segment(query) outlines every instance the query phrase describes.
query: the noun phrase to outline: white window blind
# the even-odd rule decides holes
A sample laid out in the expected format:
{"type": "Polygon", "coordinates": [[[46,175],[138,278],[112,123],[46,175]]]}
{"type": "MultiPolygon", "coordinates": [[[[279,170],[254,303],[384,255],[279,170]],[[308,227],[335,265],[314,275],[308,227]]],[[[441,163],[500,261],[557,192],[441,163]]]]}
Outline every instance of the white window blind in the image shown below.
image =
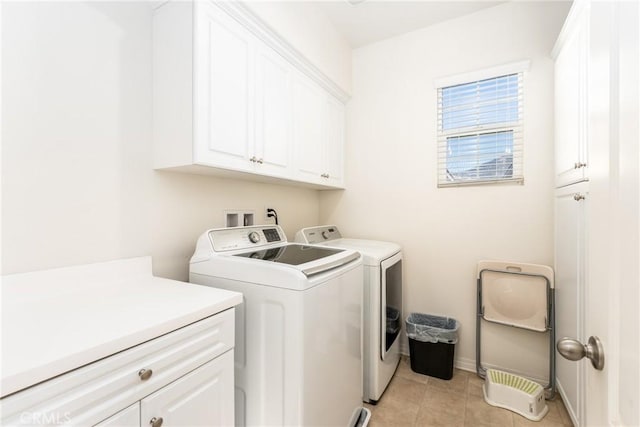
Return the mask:
{"type": "Polygon", "coordinates": [[[438,88],[438,187],[448,186],[505,182],[523,182],[522,166],[523,144],[523,73],[519,72],[451,86],[438,88]]]}

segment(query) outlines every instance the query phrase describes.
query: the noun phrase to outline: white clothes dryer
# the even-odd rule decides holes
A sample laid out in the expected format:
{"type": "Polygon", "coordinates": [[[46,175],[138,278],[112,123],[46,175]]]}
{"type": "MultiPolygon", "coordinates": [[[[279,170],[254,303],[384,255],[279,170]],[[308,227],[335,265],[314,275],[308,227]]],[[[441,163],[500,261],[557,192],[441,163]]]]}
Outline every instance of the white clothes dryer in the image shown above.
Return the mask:
{"type": "Polygon", "coordinates": [[[389,383],[400,361],[400,334],[402,323],[402,256],[401,247],[395,243],[371,240],[343,238],[336,225],[321,226],[305,228],[296,233],[295,242],[354,250],[362,253],[364,265],[363,294],[363,401],[375,404],[379,400],[389,383]]]}
{"type": "Polygon", "coordinates": [[[328,248],[288,243],[280,226],[270,225],[207,230],[198,240],[196,250],[190,262],[190,282],[241,292],[244,303],[236,307],[235,381],[236,385],[235,403],[236,425],[346,426],[363,425],[368,419],[368,410],[362,408],[362,362],[360,345],[363,267],[361,255],[353,250],[328,248]]]}

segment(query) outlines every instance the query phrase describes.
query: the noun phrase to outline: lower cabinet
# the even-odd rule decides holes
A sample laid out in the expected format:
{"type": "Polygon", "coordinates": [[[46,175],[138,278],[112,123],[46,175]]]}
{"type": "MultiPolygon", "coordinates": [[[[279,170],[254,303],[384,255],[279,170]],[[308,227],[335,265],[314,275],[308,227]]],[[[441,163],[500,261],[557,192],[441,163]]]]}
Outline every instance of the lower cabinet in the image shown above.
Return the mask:
{"type": "Polygon", "coordinates": [[[234,424],[234,394],[233,351],[230,351],[143,399],[140,403],[140,425],[145,426],[149,425],[153,427],[168,426],[230,426],[234,424]]]}
{"type": "Polygon", "coordinates": [[[6,397],[0,400],[0,426],[50,425],[143,427],[178,426],[228,426],[234,424],[234,308],[222,312],[69,372],[6,397]]]}
{"type": "MultiPolygon", "coordinates": [[[[583,327],[585,316],[584,310],[585,300],[586,269],[589,190],[589,182],[583,182],[556,189],[555,201],[555,290],[557,338],[570,337],[586,343],[583,327]]],[[[584,406],[584,365],[558,356],[556,363],[556,375],[558,388],[568,409],[579,418],[584,406]]]]}
{"type": "Polygon", "coordinates": [[[97,427],[138,427],[141,425],[140,412],[140,403],[138,402],[119,412],[100,423],[95,425],[97,427]]]}
{"type": "Polygon", "coordinates": [[[232,350],[157,391],[96,425],[96,427],[136,427],[149,426],[153,427],[168,426],[230,426],[234,424],[234,399],[233,352],[232,350]]]}

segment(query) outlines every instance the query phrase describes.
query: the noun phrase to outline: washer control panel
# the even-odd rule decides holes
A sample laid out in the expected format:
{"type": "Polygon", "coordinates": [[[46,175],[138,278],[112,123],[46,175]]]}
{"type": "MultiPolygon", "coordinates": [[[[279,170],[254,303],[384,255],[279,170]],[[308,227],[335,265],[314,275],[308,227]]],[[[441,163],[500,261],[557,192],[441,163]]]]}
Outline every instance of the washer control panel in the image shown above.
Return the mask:
{"type": "Polygon", "coordinates": [[[311,227],[300,230],[296,236],[296,241],[305,243],[310,244],[314,244],[342,238],[342,237],[337,227],[333,225],[329,225],[325,226],[311,227]]]}
{"type": "Polygon", "coordinates": [[[286,242],[286,236],[280,227],[276,225],[270,225],[266,226],[233,227],[229,228],[215,229],[209,231],[209,238],[215,252],[219,252],[258,247],[274,243],[286,242]]]}

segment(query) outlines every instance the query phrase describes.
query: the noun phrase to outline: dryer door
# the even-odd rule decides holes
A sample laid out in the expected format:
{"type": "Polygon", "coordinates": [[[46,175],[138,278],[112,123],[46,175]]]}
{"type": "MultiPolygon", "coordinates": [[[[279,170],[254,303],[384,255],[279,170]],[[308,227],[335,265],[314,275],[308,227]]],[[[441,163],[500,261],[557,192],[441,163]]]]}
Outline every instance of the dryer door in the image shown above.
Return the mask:
{"type": "Polygon", "coordinates": [[[394,343],[398,338],[400,334],[402,323],[401,310],[402,312],[402,253],[400,252],[381,262],[381,329],[381,359],[384,360],[394,343]]]}

